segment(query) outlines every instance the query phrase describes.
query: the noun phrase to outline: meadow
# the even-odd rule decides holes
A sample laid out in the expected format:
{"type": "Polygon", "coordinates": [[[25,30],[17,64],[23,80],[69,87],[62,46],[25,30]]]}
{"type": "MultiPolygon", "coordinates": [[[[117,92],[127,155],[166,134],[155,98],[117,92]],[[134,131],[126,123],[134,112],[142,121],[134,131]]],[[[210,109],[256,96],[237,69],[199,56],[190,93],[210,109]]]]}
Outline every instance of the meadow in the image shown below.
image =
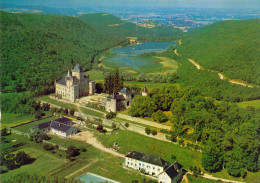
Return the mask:
{"type": "Polygon", "coordinates": [[[1,116],[1,128],[5,128],[3,127],[9,128],[13,126],[14,126],[24,123],[34,120],[36,118],[33,115],[29,116],[19,114],[9,113],[2,113],[1,116]]]}
{"type": "Polygon", "coordinates": [[[193,151],[187,148],[174,144],[147,137],[133,132],[120,130],[118,130],[110,134],[101,134],[97,133],[98,140],[102,142],[106,146],[111,146],[115,142],[117,142],[119,146],[118,152],[122,154],[126,154],[130,151],[133,150],[153,155],[159,156],[167,161],[172,162],[171,155],[177,156],[177,161],[181,164],[187,169],[191,166],[196,166],[201,167],[201,163],[200,161],[202,154],[197,151],[193,151]]]}

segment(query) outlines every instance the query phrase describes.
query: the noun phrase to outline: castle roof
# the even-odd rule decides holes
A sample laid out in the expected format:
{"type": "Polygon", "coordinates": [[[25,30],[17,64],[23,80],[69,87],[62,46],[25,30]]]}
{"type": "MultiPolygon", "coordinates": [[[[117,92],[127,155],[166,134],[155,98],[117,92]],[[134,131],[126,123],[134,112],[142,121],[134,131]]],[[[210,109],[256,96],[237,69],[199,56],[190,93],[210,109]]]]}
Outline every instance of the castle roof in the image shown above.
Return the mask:
{"type": "Polygon", "coordinates": [[[80,71],[78,72],[82,71],[82,68],[78,65],[80,64],[76,64],[76,65],[73,69],[73,71],[80,71]]]}
{"type": "Polygon", "coordinates": [[[130,92],[125,86],[122,90],[121,89],[119,93],[128,94],[126,95],[130,94],[130,92]]]}
{"type": "Polygon", "coordinates": [[[126,157],[138,160],[144,162],[148,163],[162,167],[165,167],[169,165],[170,163],[166,161],[159,157],[146,154],[142,153],[143,152],[129,151],[131,152],[127,154],[126,157]]]}
{"type": "Polygon", "coordinates": [[[63,78],[56,82],[57,83],[62,85],[66,85],[66,81],[64,76],[63,78]]]}

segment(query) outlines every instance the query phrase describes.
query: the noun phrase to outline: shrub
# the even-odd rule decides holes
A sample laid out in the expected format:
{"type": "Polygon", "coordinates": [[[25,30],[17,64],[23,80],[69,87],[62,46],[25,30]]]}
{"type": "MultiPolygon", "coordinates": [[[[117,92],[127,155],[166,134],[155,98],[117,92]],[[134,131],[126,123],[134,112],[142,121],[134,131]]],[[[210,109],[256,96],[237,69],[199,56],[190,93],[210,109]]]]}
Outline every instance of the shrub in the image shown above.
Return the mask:
{"type": "Polygon", "coordinates": [[[148,127],[145,128],[145,133],[148,135],[150,135],[151,131],[152,130],[148,127]]]}
{"type": "Polygon", "coordinates": [[[151,132],[153,136],[157,135],[157,131],[156,130],[152,130],[152,132],[151,132]]]}
{"type": "Polygon", "coordinates": [[[112,123],[112,128],[115,128],[113,129],[117,128],[117,127],[115,123],[112,123]]]}
{"type": "Polygon", "coordinates": [[[129,127],[129,123],[126,122],[124,125],[126,125],[124,126],[128,128],[129,127]]]}
{"type": "Polygon", "coordinates": [[[43,147],[44,149],[50,151],[50,150],[54,150],[55,148],[56,147],[50,144],[45,144],[43,147]]]}

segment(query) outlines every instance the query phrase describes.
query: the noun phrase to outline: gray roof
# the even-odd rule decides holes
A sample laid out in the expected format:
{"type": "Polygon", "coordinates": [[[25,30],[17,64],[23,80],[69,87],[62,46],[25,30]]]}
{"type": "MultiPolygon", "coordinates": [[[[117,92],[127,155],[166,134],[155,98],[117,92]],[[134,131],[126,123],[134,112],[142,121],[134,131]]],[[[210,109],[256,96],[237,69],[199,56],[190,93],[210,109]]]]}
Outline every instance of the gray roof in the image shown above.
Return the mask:
{"type": "MultiPolygon", "coordinates": [[[[174,163],[166,167],[164,171],[171,179],[172,180],[177,176],[178,176],[177,179],[180,179],[182,174],[182,165],[179,164],[179,163],[175,161],[174,163]]],[[[163,173],[162,171],[161,175],[163,173]]]]}
{"type": "Polygon", "coordinates": [[[54,121],[62,123],[71,122],[72,120],[68,118],[64,117],[57,119],[54,120],[54,121]]]}
{"type": "Polygon", "coordinates": [[[133,151],[129,151],[131,152],[127,154],[126,157],[138,160],[144,162],[148,163],[162,167],[166,167],[166,166],[170,165],[170,163],[166,161],[159,157],[145,154],[140,152],[133,151]]]}
{"type": "Polygon", "coordinates": [[[57,83],[62,85],[66,85],[66,81],[64,76],[63,78],[56,82],[57,83]]]}
{"type": "Polygon", "coordinates": [[[76,64],[76,65],[73,69],[73,71],[81,71],[83,69],[78,65],[80,64],[76,64]]]}
{"type": "Polygon", "coordinates": [[[37,126],[40,130],[45,129],[50,127],[50,125],[51,121],[47,121],[49,122],[42,123],[37,125],[37,126]]]}
{"type": "Polygon", "coordinates": [[[62,124],[64,123],[55,122],[57,121],[52,121],[50,126],[52,126],[50,127],[60,131],[66,132],[72,127],[62,124]]]}
{"type": "Polygon", "coordinates": [[[126,94],[130,94],[130,92],[125,86],[121,91],[120,89],[120,93],[126,94]]]}
{"type": "Polygon", "coordinates": [[[42,130],[43,129],[49,128],[50,127],[58,130],[61,131],[67,132],[71,127],[67,125],[63,124],[64,123],[72,121],[72,120],[69,119],[65,117],[64,117],[57,119],[43,123],[37,125],[38,128],[42,130]]]}

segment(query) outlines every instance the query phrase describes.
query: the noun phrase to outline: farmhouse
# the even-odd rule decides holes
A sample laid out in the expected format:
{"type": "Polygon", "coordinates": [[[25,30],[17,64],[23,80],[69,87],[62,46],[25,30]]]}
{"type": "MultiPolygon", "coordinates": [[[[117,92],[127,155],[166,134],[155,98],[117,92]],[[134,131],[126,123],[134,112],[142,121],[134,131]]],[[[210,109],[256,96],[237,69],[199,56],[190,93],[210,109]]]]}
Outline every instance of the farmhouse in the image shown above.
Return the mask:
{"type": "Polygon", "coordinates": [[[158,182],[161,183],[176,183],[181,181],[182,177],[182,166],[177,162],[173,162],[175,163],[171,164],[168,162],[159,157],[154,156],[145,154],[140,152],[132,151],[130,151],[125,157],[125,165],[128,167],[138,170],[143,171],[143,172],[154,176],[158,176],[158,182]]]}
{"type": "Polygon", "coordinates": [[[147,173],[151,175],[157,176],[165,170],[163,169],[171,164],[159,157],[149,155],[139,152],[134,151],[130,151],[125,157],[125,165],[128,167],[142,171],[142,170],[146,173],[147,173]]]}
{"type": "Polygon", "coordinates": [[[38,129],[44,133],[51,133],[64,137],[68,137],[72,135],[73,134],[77,133],[77,129],[74,127],[72,127],[72,120],[69,119],[64,117],[62,118],[61,118],[50,121],[43,123],[37,125],[37,129],[38,129]]]}
{"type": "MultiPolygon", "coordinates": [[[[112,112],[124,110],[129,108],[131,104],[134,97],[134,96],[139,95],[141,94],[137,92],[132,92],[132,93],[125,87],[121,90],[120,90],[118,94],[113,93],[112,97],[111,97],[104,99],[102,103],[105,107],[108,112],[112,111],[112,112]]],[[[147,92],[146,86],[142,92],[142,96],[147,96],[148,94],[148,90],[147,92]]]]}
{"type": "Polygon", "coordinates": [[[88,95],[89,94],[94,94],[95,92],[95,82],[89,80],[89,76],[84,75],[84,71],[83,70],[79,65],[80,64],[76,64],[76,65],[73,69],[69,70],[67,75],[58,81],[56,83],[55,81],[56,95],[59,99],[60,98],[71,101],[71,102],[75,102],[79,97],[88,95]]]}

